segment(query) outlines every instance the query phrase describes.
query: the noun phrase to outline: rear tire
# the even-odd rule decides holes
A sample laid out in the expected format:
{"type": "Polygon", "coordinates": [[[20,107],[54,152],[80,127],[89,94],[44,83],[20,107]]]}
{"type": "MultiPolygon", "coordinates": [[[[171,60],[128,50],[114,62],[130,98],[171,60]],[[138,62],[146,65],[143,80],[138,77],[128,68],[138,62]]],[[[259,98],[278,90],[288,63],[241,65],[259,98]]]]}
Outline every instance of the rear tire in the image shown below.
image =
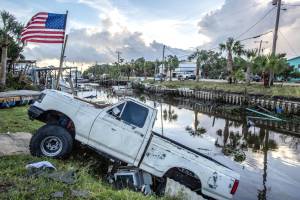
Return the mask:
{"type": "Polygon", "coordinates": [[[40,157],[42,156],[54,158],[65,158],[69,156],[72,150],[73,144],[73,139],[69,132],[64,128],[58,125],[48,124],[46,124],[37,130],[36,134],[33,135],[30,141],[30,142],[29,148],[31,155],[40,157]]]}

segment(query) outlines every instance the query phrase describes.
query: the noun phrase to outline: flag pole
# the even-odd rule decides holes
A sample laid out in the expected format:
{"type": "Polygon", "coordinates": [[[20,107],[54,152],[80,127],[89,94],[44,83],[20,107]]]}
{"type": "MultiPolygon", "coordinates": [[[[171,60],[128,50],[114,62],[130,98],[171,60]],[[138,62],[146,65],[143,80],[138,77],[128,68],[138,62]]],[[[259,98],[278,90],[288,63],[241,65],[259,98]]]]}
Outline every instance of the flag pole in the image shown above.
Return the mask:
{"type": "Polygon", "coordinates": [[[68,13],[68,9],[66,12],[66,14],[64,26],[64,37],[65,35],[64,43],[62,45],[60,60],[59,68],[56,82],[56,88],[54,89],[58,90],[59,86],[59,82],[62,72],[62,68],[64,59],[65,49],[67,43],[68,35],[65,34],[66,30],[66,26],[68,13]]]}

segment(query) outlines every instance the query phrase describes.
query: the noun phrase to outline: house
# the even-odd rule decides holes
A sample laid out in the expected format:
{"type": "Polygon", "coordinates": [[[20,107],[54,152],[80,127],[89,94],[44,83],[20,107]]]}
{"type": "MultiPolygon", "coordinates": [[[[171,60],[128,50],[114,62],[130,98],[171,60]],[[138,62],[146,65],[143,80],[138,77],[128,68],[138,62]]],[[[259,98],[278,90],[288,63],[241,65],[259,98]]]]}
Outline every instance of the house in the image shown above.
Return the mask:
{"type": "MultiPolygon", "coordinates": [[[[177,76],[176,75],[176,74],[181,73],[191,73],[195,74],[196,72],[196,63],[192,62],[188,62],[184,61],[185,62],[180,62],[178,67],[176,68],[172,74],[173,74],[173,77],[177,76]]],[[[164,70],[162,65],[160,65],[159,68],[159,73],[164,73],[162,72],[164,71],[165,74],[167,72],[164,70]]],[[[167,75],[169,74],[168,72],[167,75]]]]}
{"type": "Polygon", "coordinates": [[[295,57],[290,59],[288,59],[288,64],[292,67],[293,67],[295,71],[300,72],[300,56],[295,57]]]}

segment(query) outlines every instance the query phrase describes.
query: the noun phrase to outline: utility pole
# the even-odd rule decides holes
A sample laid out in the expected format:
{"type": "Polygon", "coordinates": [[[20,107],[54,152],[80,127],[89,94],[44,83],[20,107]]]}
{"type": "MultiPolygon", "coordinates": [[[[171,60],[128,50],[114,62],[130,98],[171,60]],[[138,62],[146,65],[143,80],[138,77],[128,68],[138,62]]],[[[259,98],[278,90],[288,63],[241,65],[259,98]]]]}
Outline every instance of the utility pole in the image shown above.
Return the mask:
{"type": "Polygon", "coordinates": [[[261,41],[254,41],[254,43],[259,43],[258,54],[259,55],[260,55],[263,49],[262,47],[262,43],[268,44],[267,43],[269,42],[267,41],[259,40],[261,41]]]}
{"type": "MultiPolygon", "coordinates": [[[[273,5],[276,5],[277,3],[277,12],[275,26],[273,37],[272,51],[272,55],[275,56],[276,54],[276,48],[278,36],[279,21],[280,17],[281,5],[281,0],[273,0],[273,5]]],[[[269,85],[270,87],[273,83],[273,80],[274,74],[273,70],[270,70],[269,79],[269,85]]]]}
{"type": "Polygon", "coordinates": [[[273,38],[272,53],[274,56],[276,53],[276,49],[278,34],[279,22],[280,18],[281,4],[281,0],[273,0],[273,5],[277,5],[277,12],[275,26],[273,38]]]}

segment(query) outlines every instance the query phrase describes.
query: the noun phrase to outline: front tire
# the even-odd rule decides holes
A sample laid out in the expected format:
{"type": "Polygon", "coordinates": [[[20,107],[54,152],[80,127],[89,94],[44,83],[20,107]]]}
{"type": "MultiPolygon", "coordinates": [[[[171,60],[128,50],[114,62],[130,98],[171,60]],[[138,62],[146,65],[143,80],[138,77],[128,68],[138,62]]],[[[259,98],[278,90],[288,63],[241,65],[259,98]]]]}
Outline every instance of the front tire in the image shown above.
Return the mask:
{"type": "Polygon", "coordinates": [[[47,124],[37,130],[36,134],[33,135],[30,142],[29,148],[31,155],[40,157],[43,156],[53,158],[66,158],[71,153],[73,145],[73,139],[69,132],[64,128],[58,125],[48,124],[47,124]]]}

